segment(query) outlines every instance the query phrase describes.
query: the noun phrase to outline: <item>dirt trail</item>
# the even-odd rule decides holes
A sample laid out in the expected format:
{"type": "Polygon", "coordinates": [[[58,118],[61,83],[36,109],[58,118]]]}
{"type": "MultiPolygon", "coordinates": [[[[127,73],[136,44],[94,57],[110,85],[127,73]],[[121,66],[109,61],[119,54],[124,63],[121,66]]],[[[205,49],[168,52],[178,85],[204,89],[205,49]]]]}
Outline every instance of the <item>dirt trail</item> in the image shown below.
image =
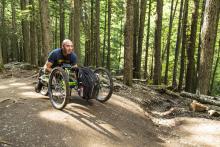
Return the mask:
{"type": "Polygon", "coordinates": [[[153,124],[153,122],[149,119],[138,105],[125,98],[115,95],[106,103],[102,104],[94,100],[88,102],[75,96],[63,111],[53,109],[48,98],[34,92],[33,89],[33,79],[29,78],[11,78],[7,79],[0,79],[0,146],[14,146],[25,147],[36,146],[59,147],[96,146],[133,146],[137,147],[144,146],[180,146],[178,145],[191,146],[203,145],[218,146],[220,143],[220,122],[198,118],[178,118],[178,124],[172,127],[161,126],[159,127],[153,124]]]}

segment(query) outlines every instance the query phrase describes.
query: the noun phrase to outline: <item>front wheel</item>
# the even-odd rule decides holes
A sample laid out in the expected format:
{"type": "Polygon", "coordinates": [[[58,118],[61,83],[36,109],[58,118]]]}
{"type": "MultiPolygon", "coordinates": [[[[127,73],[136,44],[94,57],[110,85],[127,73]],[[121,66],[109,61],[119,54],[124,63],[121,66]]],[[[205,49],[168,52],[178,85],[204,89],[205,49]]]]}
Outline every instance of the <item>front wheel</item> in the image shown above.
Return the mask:
{"type": "Polygon", "coordinates": [[[70,90],[68,80],[69,82],[68,77],[65,71],[61,67],[57,67],[53,69],[50,75],[49,81],[48,88],[49,97],[53,107],[60,110],[64,108],[68,102],[69,100],[70,94],[70,90]]]}
{"type": "Polygon", "coordinates": [[[94,72],[97,76],[99,81],[98,86],[99,90],[98,91],[97,97],[96,99],[101,102],[102,102],[102,103],[107,101],[108,100],[109,100],[112,95],[113,91],[113,81],[111,75],[108,70],[107,70],[103,68],[98,68],[94,70],[94,72]]]}

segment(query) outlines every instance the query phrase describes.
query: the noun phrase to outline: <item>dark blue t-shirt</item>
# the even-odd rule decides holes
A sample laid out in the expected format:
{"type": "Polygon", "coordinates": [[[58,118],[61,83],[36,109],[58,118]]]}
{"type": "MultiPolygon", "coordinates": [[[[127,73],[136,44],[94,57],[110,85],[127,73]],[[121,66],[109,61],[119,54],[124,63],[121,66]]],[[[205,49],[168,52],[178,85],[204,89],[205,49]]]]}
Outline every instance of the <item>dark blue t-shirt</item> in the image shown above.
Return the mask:
{"type": "Polygon", "coordinates": [[[49,53],[48,59],[48,63],[49,62],[53,63],[52,68],[56,67],[57,66],[61,66],[63,64],[68,64],[75,65],[77,62],[77,58],[76,54],[72,52],[72,53],[66,56],[63,55],[62,50],[63,49],[58,48],[56,49],[55,49],[49,53]]]}

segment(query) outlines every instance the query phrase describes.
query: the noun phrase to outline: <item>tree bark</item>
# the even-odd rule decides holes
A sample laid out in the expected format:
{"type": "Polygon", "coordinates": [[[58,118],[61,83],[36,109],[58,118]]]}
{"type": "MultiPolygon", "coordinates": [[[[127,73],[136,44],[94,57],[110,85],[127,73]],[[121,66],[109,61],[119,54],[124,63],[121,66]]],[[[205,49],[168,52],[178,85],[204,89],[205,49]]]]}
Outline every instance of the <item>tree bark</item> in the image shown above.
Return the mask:
{"type": "Polygon", "coordinates": [[[194,58],[195,50],[196,38],[197,28],[198,18],[199,4],[199,0],[194,0],[194,7],[192,15],[191,32],[190,37],[189,46],[187,50],[187,54],[188,62],[187,67],[186,78],[185,83],[186,81],[185,87],[185,91],[193,93],[195,93],[196,87],[196,82],[195,84],[196,79],[195,72],[195,62],[194,58]]]}
{"type": "Polygon", "coordinates": [[[110,70],[111,66],[111,14],[112,0],[108,0],[108,45],[107,60],[107,69],[110,70]]]}
{"type": "Polygon", "coordinates": [[[146,0],[141,0],[141,5],[140,20],[139,32],[138,41],[138,46],[137,61],[137,78],[141,78],[141,69],[142,53],[142,46],[143,42],[144,26],[145,22],[146,8],[146,0]]]}
{"type": "Polygon", "coordinates": [[[169,64],[170,49],[171,31],[172,33],[173,18],[172,20],[173,16],[173,12],[174,14],[173,10],[174,0],[172,0],[171,3],[170,17],[169,20],[169,29],[167,39],[167,43],[165,49],[167,51],[166,64],[165,73],[164,80],[164,84],[167,85],[168,83],[168,78],[169,64]]]}
{"type": "Polygon", "coordinates": [[[133,16],[133,5],[134,1],[132,0],[127,0],[126,13],[125,31],[124,40],[124,84],[129,85],[127,86],[132,86],[133,70],[132,71],[133,65],[133,33],[134,29],[133,16]]]}
{"type": "Polygon", "coordinates": [[[31,6],[30,11],[31,9],[31,15],[30,28],[30,32],[31,36],[30,41],[31,57],[31,64],[36,65],[38,65],[38,51],[36,43],[37,43],[36,29],[35,16],[36,18],[35,13],[35,7],[34,0],[29,0],[29,2],[31,6]]]}
{"type": "Polygon", "coordinates": [[[17,29],[16,24],[16,12],[15,5],[15,1],[11,1],[12,18],[12,29],[13,35],[11,37],[11,43],[12,51],[11,55],[12,57],[12,61],[18,61],[19,56],[18,51],[18,44],[16,32],[17,29]]]}
{"type": "Polygon", "coordinates": [[[144,73],[144,79],[146,79],[148,75],[148,71],[147,73],[148,69],[148,54],[149,46],[150,32],[150,26],[151,12],[151,0],[149,0],[148,16],[147,26],[147,30],[146,45],[145,58],[144,73]]]}
{"type": "Polygon", "coordinates": [[[133,41],[133,70],[134,68],[133,73],[133,78],[137,78],[138,77],[137,72],[137,60],[138,44],[138,39],[139,29],[138,31],[139,23],[139,0],[134,0],[133,11],[134,11],[133,15],[134,14],[133,22],[135,27],[134,26],[133,36],[134,34],[133,41]]]}
{"type": "Polygon", "coordinates": [[[182,29],[182,41],[181,56],[180,70],[179,81],[178,90],[180,91],[182,88],[184,76],[185,70],[185,56],[186,52],[185,54],[186,50],[185,52],[187,45],[187,25],[188,9],[188,2],[189,4],[188,0],[185,0],[184,9],[182,24],[183,24],[182,29]]]}
{"type": "Polygon", "coordinates": [[[196,94],[199,90],[199,84],[198,80],[199,76],[198,78],[199,70],[200,63],[201,51],[201,30],[204,18],[205,3],[206,1],[207,0],[203,0],[202,4],[201,17],[200,22],[199,37],[198,49],[197,60],[196,76],[196,94]]]}
{"type": "Polygon", "coordinates": [[[94,38],[95,40],[94,45],[96,56],[95,61],[96,59],[96,67],[100,67],[101,65],[101,60],[100,56],[101,58],[100,51],[100,0],[96,0],[95,5],[95,11],[96,9],[95,14],[95,33],[94,31],[95,38],[94,38]]]}
{"type": "Polygon", "coordinates": [[[80,21],[81,23],[80,16],[81,4],[80,0],[74,0],[74,49],[77,56],[78,63],[80,63],[80,57],[81,59],[80,50],[80,21]]]}
{"type": "Polygon", "coordinates": [[[155,32],[154,45],[155,53],[154,51],[154,56],[155,60],[154,61],[155,65],[154,63],[154,69],[153,82],[155,85],[159,85],[161,81],[161,51],[161,40],[162,32],[161,34],[162,24],[163,7],[163,0],[157,0],[156,13],[157,17],[156,18],[156,25],[155,32]]]}
{"type": "Polygon", "coordinates": [[[201,35],[201,59],[199,73],[199,90],[201,94],[208,94],[208,93],[210,86],[210,82],[212,67],[214,52],[214,44],[215,38],[217,31],[216,29],[217,17],[219,13],[220,0],[207,0],[206,2],[204,16],[204,21],[202,26],[201,35]]]}
{"type": "Polygon", "coordinates": [[[43,60],[46,61],[48,56],[48,54],[51,49],[51,33],[50,26],[49,21],[50,23],[49,12],[49,4],[48,0],[39,0],[40,8],[41,25],[42,33],[42,48],[43,48],[42,52],[43,60]]]}
{"type": "Polygon", "coordinates": [[[59,3],[60,9],[59,7],[60,15],[60,47],[62,47],[62,42],[65,38],[65,11],[64,7],[65,1],[63,0],[58,1],[61,3],[59,3]]]}
{"type": "MultiPolygon", "coordinates": [[[[28,21],[26,16],[23,16],[22,20],[21,24],[22,22],[22,27],[23,43],[24,59],[25,62],[31,63],[31,57],[30,42],[30,28],[29,21],[28,21]]],[[[21,10],[26,10],[27,8],[28,3],[27,2],[26,0],[22,0],[20,1],[21,3],[21,10]]]]}
{"type": "MultiPolygon", "coordinates": [[[[3,67],[3,62],[2,49],[2,45],[1,47],[2,40],[1,42],[2,38],[2,29],[0,29],[0,71],[3,67]]],[[[0,16],[2,16],[2,9],[3,9],[1,5],[0,6],[0,16]]],[[[0,28],[2,28],[2,19],[0,22],[0,28]]],[[[0,17],[0,19],[1,19],[1,18],[0,17]]]]}
{"type": "Polygon", "coordinates": [[[107,21],[107,9],[108,5],[106,0],[105,5],[105,12],[104,27],[104,34],[103,41],[102,56],[102,67],[106,66],[105,65],[105,57],[106,43],[106,35],[107,21]]]}
{"type": "Polygon", "coordinates": [[[181,33],[182,23],[181,23],[183,12],[183,6],[184,0],[181,0],[180,5],[180,9],[178,23],[177,39],[175,49],[174,65],[173,69],[173,73],[172,86],[174,89],[177,87],[177,83],[176,79],[177,75],[177,68],[179,55],[179,51],[181,40],[181,33]]]}
{"type": "Polygon", "coordinates": [[[4,30],[5,30],[6,27],[5,22],[5,12],[6,4],[6,0],[2,0],[2,13],[1,11],[2,17],[0,18],[1,20],[1,25],[2,29],[1,31],[2,37],[1,39],[3,40],[0,40],[1,41],[2,55],[3,59],[3,63],[6,64],[8,61],[8,57],[7,42],[7,35],[4,30]]]}

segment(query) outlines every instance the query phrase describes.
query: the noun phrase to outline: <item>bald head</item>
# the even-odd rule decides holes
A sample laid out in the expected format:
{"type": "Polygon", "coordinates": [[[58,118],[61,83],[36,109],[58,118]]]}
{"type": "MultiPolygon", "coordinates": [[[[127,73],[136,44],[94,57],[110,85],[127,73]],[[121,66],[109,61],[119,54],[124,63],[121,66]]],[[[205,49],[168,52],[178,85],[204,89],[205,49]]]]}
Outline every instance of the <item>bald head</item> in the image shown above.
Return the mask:
{"type": "Polygon", "coordinates": [[[64,39],[62,42],[62,47],[67,44],[72,44],[73,45],[72,41],[69,39],[64,39]]]}
{"type": "Polygon", "coordinates": [[[64,39],[62,43],[62,49],[64,52],[64,54],[71,54],[73,51],[73,45],[72,41],[68,39],[64,39]]]}

